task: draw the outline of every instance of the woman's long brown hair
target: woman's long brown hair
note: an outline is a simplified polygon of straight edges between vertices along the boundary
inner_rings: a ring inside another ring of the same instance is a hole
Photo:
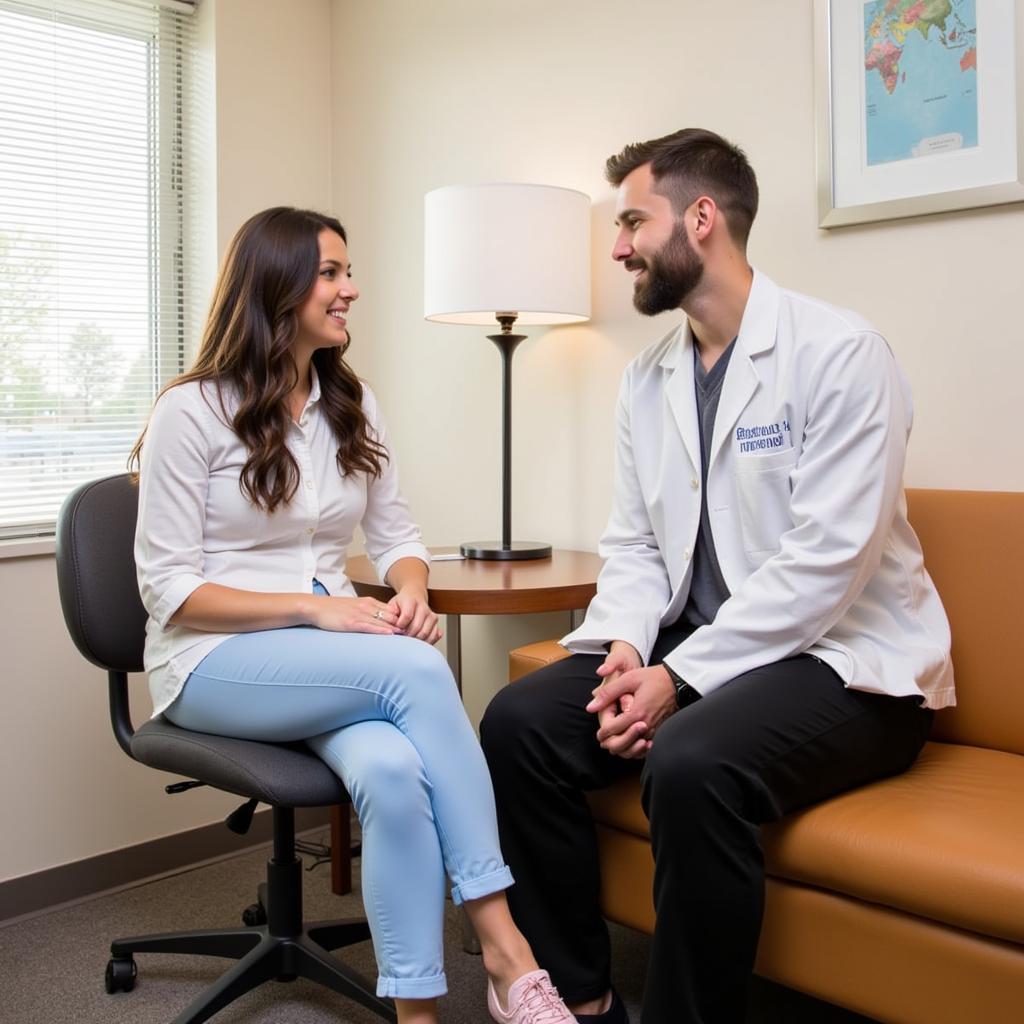
[[[231,242],[219,277],[199,351],[192,367],[160,392],[190,381],[213,382],[224,411],[223,385],[233,385],[240,400],[231,424],[249,452],[239,483],[246,498],[271,513],[291,499],[299,483],[298,464],[284,442],[291,418],[286,399],[298,382],[292,349],[298,328],[297,312],[316,281],[320,266],[319,233],[328,228],[347,242],[346,232],[338,220],[315,212],[279,206],[257,214],[244,223]],[[344,348],[317,349],[312,358],[321,387],[321,406],[338,442],[337,463],[341,475],[362,471],[379,477],[387,452],[372,435],[362,404],[362,384],[343,358]],[[129,469],[139,467],[145,429],[129,455]]]

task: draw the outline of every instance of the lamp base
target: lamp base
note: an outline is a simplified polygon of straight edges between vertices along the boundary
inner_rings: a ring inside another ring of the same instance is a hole
[[[522,560],[550,558],[552,554],[552,545],[535,542],[511,542],[508,546],[499,541],[475,541],[461,544],[460,549],[462,555],[467,559],[494,560]]]

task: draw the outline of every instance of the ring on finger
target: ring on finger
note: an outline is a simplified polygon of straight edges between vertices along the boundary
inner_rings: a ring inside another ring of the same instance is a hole
[[[384,618],[384,614],[381,610],[377,610],[374,614],[374,619],[380,620]]]

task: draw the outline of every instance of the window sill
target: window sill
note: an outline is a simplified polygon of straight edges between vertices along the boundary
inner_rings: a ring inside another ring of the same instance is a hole
[[[55,536],[45,536],[4,540],[0,540],[0,561],[15,558],[53,555],[55,551]]]

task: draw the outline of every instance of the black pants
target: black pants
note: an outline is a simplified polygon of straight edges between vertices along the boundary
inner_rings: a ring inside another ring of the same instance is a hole
[[[564,998],[571,1004],[598,997],[610,982],[610,939],[598,907],[599,873],[593,822],[582,791],[600,789],[631,773],[641,773],[643,808],[649,820],[655,864],[654,901],[657,916],[643,1004],[643,1024],[742,1024],[761,925],[764,883],[759,827],[805,805],[910,767],[927,737],[933,715],[912,698],[895,698],[846,689],[834,671],[810,655],[800,655],[742,675],[664,721],[644,762],[622,760],[602,750],[595,739],[597,717],[585,711],[602,657],[577,655],[543,668],[497,693],[481,722],[481,739],[495,785],[502,849],[517,881],[508,894],[514,917]],[[674,629],[662,631],[650,662],[656,665],[686,634]]]

